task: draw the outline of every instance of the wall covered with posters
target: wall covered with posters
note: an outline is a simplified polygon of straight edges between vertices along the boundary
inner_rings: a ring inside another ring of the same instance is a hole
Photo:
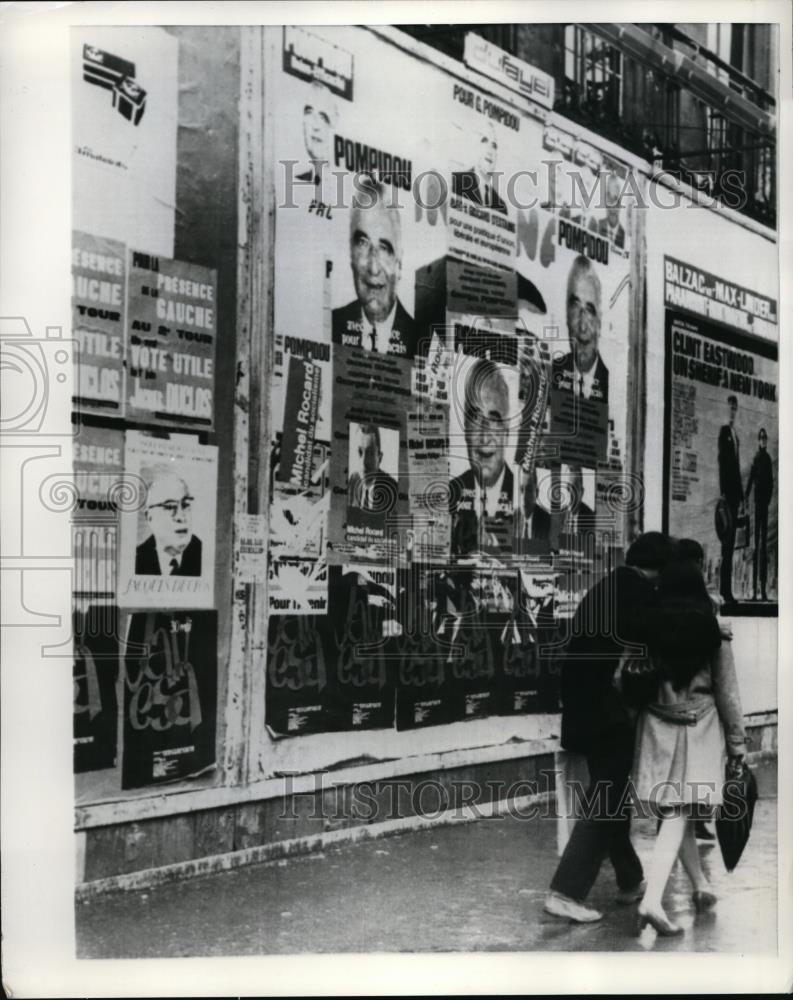
[[[234,372],[235,368],[237,168],[239,37],[236,29],[80,28],[73,33],[73,333],[77,346],[74,405],[76,502],[72,516],[75,562],[74,754],[77,804],[112,800],[191,777],[209,785],[221,781],[231,609],[230,587]],[[207,131],[217,136],[210,150],[195,137]]]
[[[556,652],[577,602],[593,577],[621,559],[627,519],[641,503],[641,488],[632,485],[629,428],[636,213],[615,195],[643,182],[601,143],[479,75],[422,61],[375,32],[349,28],[286,28],[268,32],[276,199],[267,638],[263,773],[294,766],[305,769],[363,755],[382,756],[549,736],[558,710]],[[600,183],[603,197],[581,199]]]
[[[645,468],[645,526],[663,525],[674,535],[695,538],[704,548],[704,568],[709,590],[723,600],[722,613],[733,619],[736,664],[746,713],[776,709],[778,569],[777,565],[779,428],[778,411],[778,268],[776,243],[760,232],[683,199],[673,208],[671,191],[656,188],[647,213],[647,373],[648,405]]]

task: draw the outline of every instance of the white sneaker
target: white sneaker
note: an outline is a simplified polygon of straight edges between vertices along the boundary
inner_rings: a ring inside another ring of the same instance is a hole
[[[604,915],[595,909],[556,892],[550,892],[546,897],[544,905],[545,912],[555,916],[579,923],[590,923],[600,921]]]

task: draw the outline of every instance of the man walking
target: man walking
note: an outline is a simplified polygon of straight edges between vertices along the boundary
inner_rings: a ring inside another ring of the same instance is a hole
[[[660,532],[647,532],[632,543],[626,555],[626,565],[613,570],[589,590],[576,610],[562,668],[561,687],[562,705],[561,746],[586,755],[590,778],[587,799],[590,813],[577,821],[553,877],[544,907],[546,913],[575,922],[593,922],[601,919],[603,914],[584,903],[605,858],[609,857],[616,874],[619,902],[630,903],[640,899],[644,889],[642,866],[630,840],[629,804],[623,801],[633,759],[634,725],[612,683],[625,644],[644,644],[657,574],[675,554],[675,544]]]

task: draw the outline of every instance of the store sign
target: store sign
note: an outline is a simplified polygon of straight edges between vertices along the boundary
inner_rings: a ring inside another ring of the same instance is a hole
[[[708,272],[667,256],[664,260],[664,300],[667,307],[680,309],[711,321],[721,323],[742,331],[777,339],[777,300],[756,293],[734,283],[720,278]]]
[[[512,90],[550,110],[554,103],[554,80],[552,76],[511,55],[507,52],[470,31],[465,37],[464,62],[468,67],[478,71],[502,84]]]
[[[284,30],[283,51],[283,70],[306,81],[316,81],[325,85],[331,91],[346,100],[353,100],[353,60],[351,54],[307,30],[297,26],[286,26]]]

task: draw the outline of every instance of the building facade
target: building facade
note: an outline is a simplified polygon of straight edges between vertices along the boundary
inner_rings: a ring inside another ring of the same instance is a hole
[[[704,545],[706,581],[734,622],[736,662],[753,753],[775,750],[777,651],[778,313],[773,26],[571,24],[310,28],[79,28],[74,40],[74,333],[79,349],[75,396],[77,504],[71,513],[75,552],[75,775],[79,894],[144,884],[317,848],[337,840],[406,829],[461,809],[493,810],[553,796],[560,767],[558,673],[577,600],[644,529],[693,536]],[[730,469],[722,445],[724,428],[734,447]]]

